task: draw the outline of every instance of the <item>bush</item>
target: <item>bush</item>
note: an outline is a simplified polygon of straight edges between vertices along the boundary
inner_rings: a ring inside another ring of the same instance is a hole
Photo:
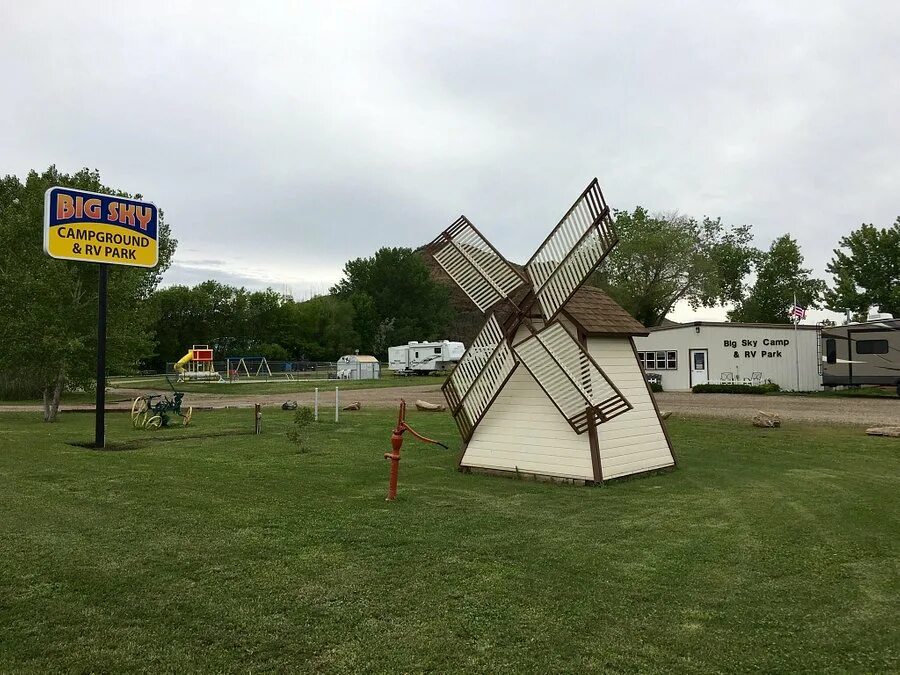
[[[761,385],[723,384],[703,384],[695,385],[692,389],[692,393],[717,393],[740,394],[766,394],[780,391],[780,387],[778,384],[769,382]]]
[[[296,409],[293,420],[294,428],[287,432],[288,439],[296,444],[301,452],[305,452],[305,445],[310,433],[310,425],[315,421],[314,412],[309,406],[301,406]]]
[[[651,391],[655,393],[659,393],[664,391],[662,386],[660,383],[654,382],[649,382],[650,387]]]

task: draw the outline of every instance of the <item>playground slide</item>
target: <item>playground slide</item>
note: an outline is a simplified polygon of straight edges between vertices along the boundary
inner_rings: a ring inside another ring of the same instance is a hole
[[[185,366],[188,362],[192,360],[193,354],[193,350],[189,350],[187,354],[175,363],[174,368],[177,373],[183,373],[185,370]]]

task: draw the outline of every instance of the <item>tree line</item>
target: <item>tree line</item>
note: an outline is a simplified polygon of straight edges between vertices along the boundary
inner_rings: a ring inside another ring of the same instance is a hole
[[[145,369],[160,370],[196,343],[211,344],[218,358],[254,355],[276,360],[330,361],[356,350],[385,358],[388,346],[414,340],[471,339],[480,324],[480,313],[421,250],[387,247],[345,263],[342,279],[325,295],[300,302],[271,290],[251,291],[210,280],[194,286],[159,287],[177,245],[160,210],[160,264],[156,269],[116,268],[110,276],[108,359],[111,374]],[[888,228],[866,223],[840,239],[827,268],[832,283],[813,277],[796,240],[786,233],[764,250],[753,247],[750,226],[730,226],[717,219],[636,209],[614,213],[620,245],[588,282],[603,289],[643,324],[657,326],[680,300],[695,308],[727,305],[733,321],[789,323],[788,310],[794,300],[806,307],[848,311],[856,318],[864,318],[871,305],[900,317],[900,217]],[[6,175],[0,185],[0,398],[43,396],[47,418],[53,417],[64,387],[91,387],[96,340],[97,267],[52,259],[42,253],[43,201],[46,188],[59,185],[131,197],[102,183],[96,170],[65,174],[52,167],[42,173],[31,171],[23,181]]]

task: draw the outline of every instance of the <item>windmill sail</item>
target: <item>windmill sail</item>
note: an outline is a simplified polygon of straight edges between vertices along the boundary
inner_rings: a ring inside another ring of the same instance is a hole
[[[510,347],[493,313],[488,319],[443,386],[444,395],[464,440],[468,441],[475,427],[500,389],[512,373],[517,364]]]
[[[464,215],[460,218],[428,246],[435,260],[448,275],[455,281],[482,312],[486,312],[527,282],[523,279],[480,233]]]
[[[563,325],[556,321],[514,346],[515,353],[544,391],[577,433],[584,433],[592,423],[599,424],[630,410],[631,406],[605,374]]]
[[[551,322],[578,288],[597,267],[617,242],[609,210],[596,179],[588,187],[550,234],[525,267],[532,282],[535,295],[546,320]]]

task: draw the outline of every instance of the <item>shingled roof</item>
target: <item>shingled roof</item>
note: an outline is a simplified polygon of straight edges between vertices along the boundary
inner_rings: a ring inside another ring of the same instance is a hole
[[[565,306],[563,311],[572,320],[581,326],[584,331],[590,336],[598,336],[635,335],[644,336],[649,335],[649,331],[603,291],[599,288],[588,286],[581,286]]]

